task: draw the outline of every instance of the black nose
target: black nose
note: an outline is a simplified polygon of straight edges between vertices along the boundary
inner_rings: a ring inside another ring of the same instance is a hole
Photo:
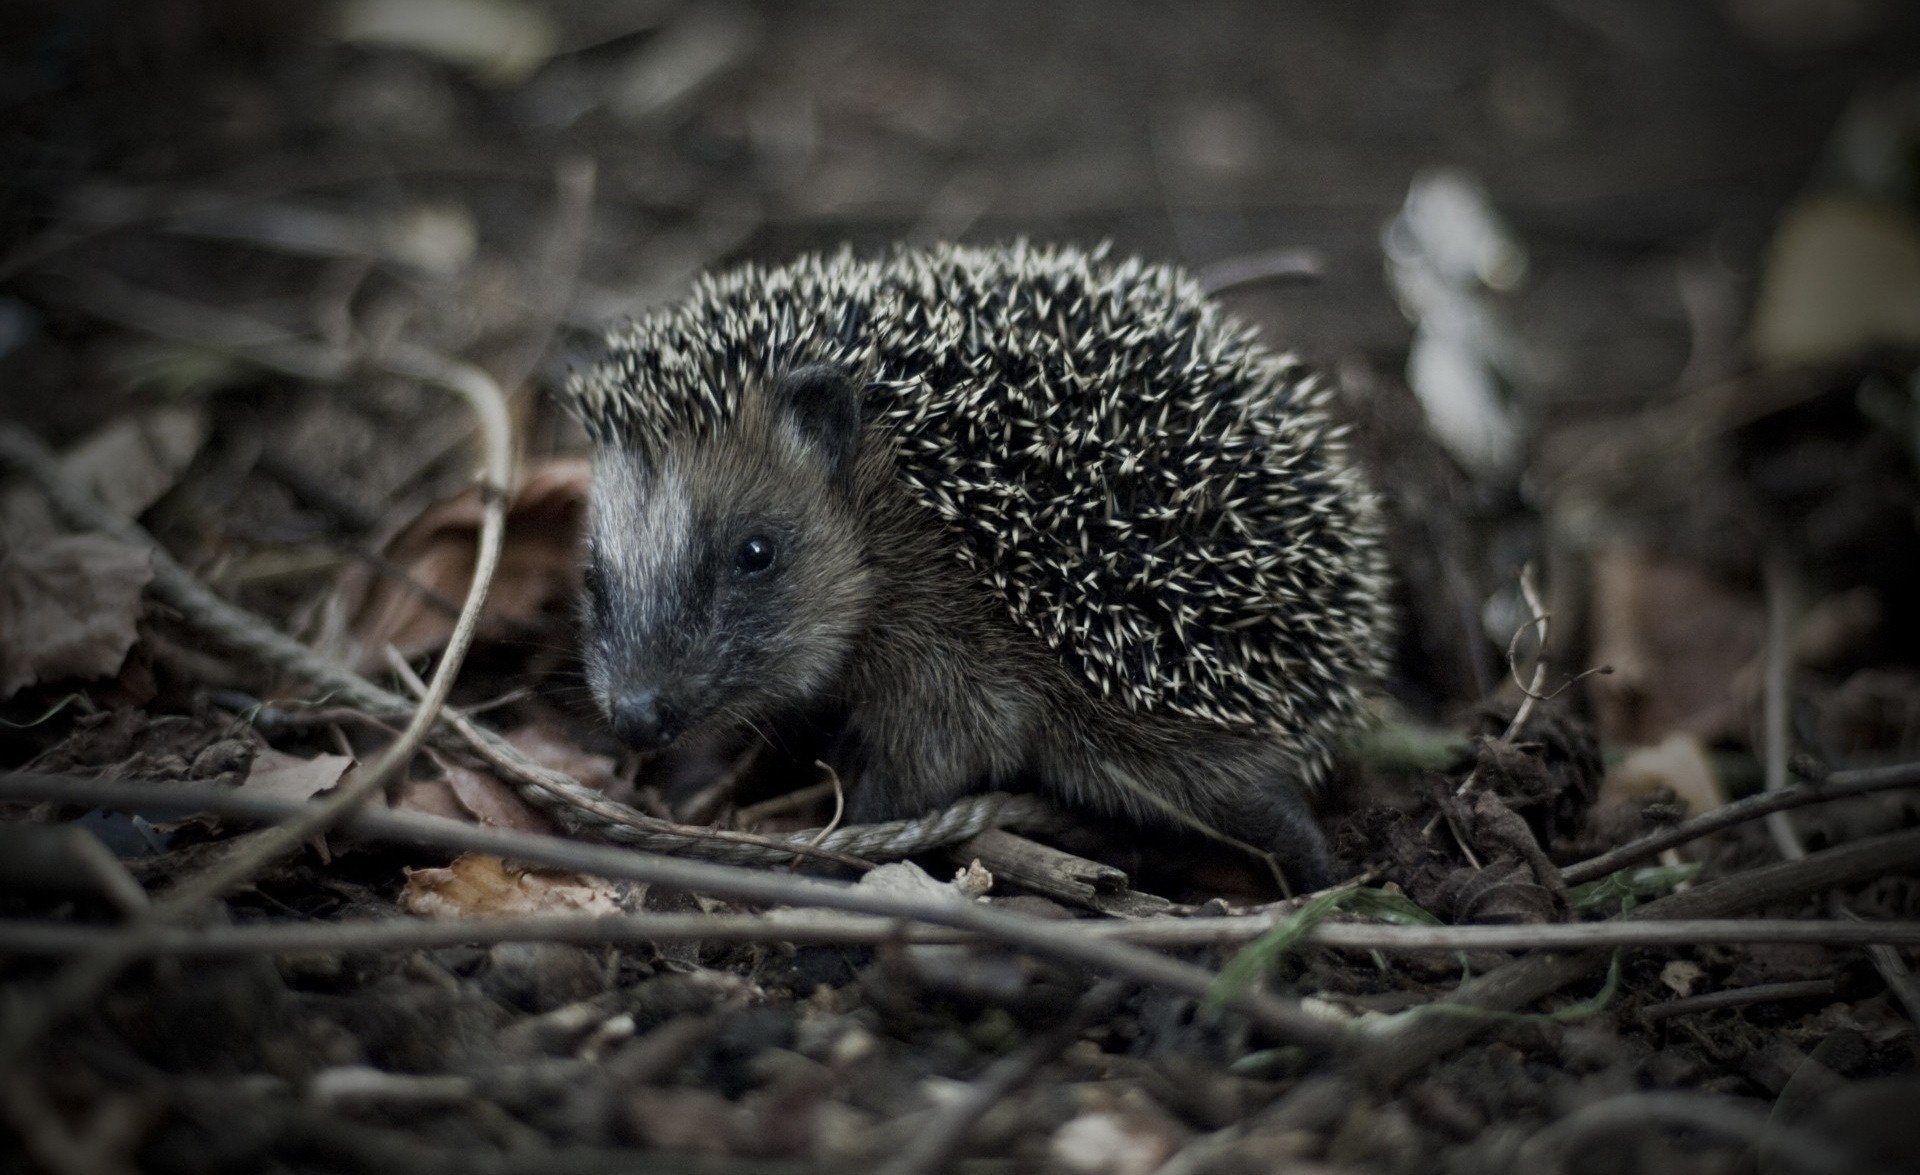
[[[670,743],[681,731],[680,714],[655,691],[634,691],[621,696],[613,703],[611,721],[615,734],[628,745],[641,750],[651,750]]]

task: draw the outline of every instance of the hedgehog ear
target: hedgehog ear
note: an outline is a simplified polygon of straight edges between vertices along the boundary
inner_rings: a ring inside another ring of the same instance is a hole
[[[860,420],[860,395],[854,380],[843,369],[821,363],[794,369],[779,379],[773,396],[778,416],[802,444],[824,458],[831,475],[838,480],[849,476],[857,449]]]

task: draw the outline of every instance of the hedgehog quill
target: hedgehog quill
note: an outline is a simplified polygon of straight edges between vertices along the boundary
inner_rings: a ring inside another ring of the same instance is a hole
[[[834,766],[852,783],[848,818],[862,822],[918,815],[988,787],[1026,788],[1151,826],[1190,822],[1272,852],[1298,885],[1326,883],[1335,866],[1308,800],[1330,775],[1333,742],[1354,723],[1382,664],[1389,626],[1378,511],[1324,409],[1325,385],[1294,358],[1267,350],[1175,269],[1067,247],[937,248],[862,260],[846,252],[702,278],[687,299],[612,333],[603,357],[569,381],[569,399],[596,444],[584,610],[586,676],[619,738],[652,749],[706,724],[756,725],[829,706],[845,717]]]

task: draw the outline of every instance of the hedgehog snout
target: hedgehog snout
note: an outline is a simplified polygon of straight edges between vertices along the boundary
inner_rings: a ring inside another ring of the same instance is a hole
[[[609,716],[615,734],[621,741],[638,750],[653,750],[669,744],[685,729],[684,710],[655,689],[627,690],[610,700]]]

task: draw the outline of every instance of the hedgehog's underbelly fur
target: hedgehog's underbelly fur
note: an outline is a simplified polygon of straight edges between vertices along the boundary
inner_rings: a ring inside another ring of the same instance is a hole
[[[720,424],[736,410],[734,390],[804,362],[839,363],[867,379],[866,415],[892,441],[898,474],[910,497],[941,520],[952,551],[1017,628],[1043,644],[1095,700],[1137,715],[1177,718],[1278,741],[1307,776],[1318,774],[1331,735],[1356,717],[1364,688],[1379,670],[1386,629],[1376,511],[1322,409],[1321,385],[1296,361],[1265,350],[1173,270],[1068,250],[945,248],[869,262],[817,257],[769,271],[750,267],[703,281],[686,303],[637,326],[615,347],[619,362],[578,390],[587,415],[605,431],[639,438]],[[683,394],[640,403],[615,385],[684,389]]]

